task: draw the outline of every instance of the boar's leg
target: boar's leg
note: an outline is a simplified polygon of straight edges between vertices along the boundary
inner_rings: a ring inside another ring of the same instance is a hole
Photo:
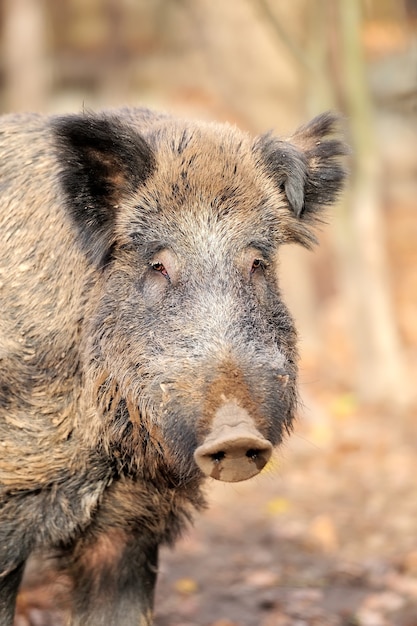
[[[144,544],[143,537],[129,536],[119,529],[114,528],[91,540],[82,540],[76,545],[71,558],[70,573],[73,580],[73,609],[71,626],[151,626],[154,590],[157,572],[158,546]]]
[[[20,582],[22,578],[24,567],[24,563],[23,563],[4,576],[0,576],[0,622],[1,626],[12,626],[14,618],[15,606],[16,598]]]

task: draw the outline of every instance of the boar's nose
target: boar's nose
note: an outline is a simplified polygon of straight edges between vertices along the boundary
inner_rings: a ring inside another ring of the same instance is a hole
[[[202,444],[195,450],[194,457],[197,464],[204,474],[218,480],[229,482],[236,482],[246,480],[259,473],[264,467],[272,455],[272,446],[257,429],[253,421],[247,411],[232,401],[223,405],[217,410],[212,424],[212,428]]]

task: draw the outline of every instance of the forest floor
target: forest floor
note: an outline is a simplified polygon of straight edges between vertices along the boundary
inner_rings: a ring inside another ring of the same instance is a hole
[[[195,520],[195,524],[173,548],[162,550],[156,601],[156,626],[417,626],[417,501],[416,486],[417,466],[416,443],[412,413],[358,407],[352,396],[316,391],[308,400],[293,434],[276,454],[274,460],[260,476],[244,483],[231,485],[211,481],[207,488],[209,508]],[[18,600],[17,626],[61,626],[64,616],[54,604],[51,582],[43,580],[33,565],[28,572]]]

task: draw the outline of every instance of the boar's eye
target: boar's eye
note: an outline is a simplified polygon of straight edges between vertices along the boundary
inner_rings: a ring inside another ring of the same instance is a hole
[[[253,260],[251,268],[251,274],[255,273],[257,270],[261,269],[265,269],[265,262],[261,259],[257,258]]]
[[[169,279],[169,276],[167,271],[165,267],[161,262],[157,261],[152,263],[151,266],[153,270],[162,274],[165,278]]]

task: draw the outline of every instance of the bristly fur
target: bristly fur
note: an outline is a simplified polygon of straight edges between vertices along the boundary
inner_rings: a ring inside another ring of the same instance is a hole
[[[98,264],[105,258],[112,244],[113,227],[119,203],[140,186],[152,172],[155,166],[155,159],[151,149],[142,136],[127,124],[116,117],[110,115],[99,117],[88,112],[83,115],[74,115],[58,118],[54,124],[58,150],[57,154],[62,164],[62,183],[68,202],[68,209],[77,227],[81,225],[80,236],[90,257]],[[91,243],[93,236],[96,241],[96,245],[92,250]]]
[[[277,186],[285,191],[289,206],[300,221],[294,232],[294,239],[309,248],[316,241],[314,235],[306,225],[313,225],[321,222],[324,207],[334,203],[343,186],[347,173],[342,157],[349,155],[349,149],[342,139],[328,137],[337,132],[341,117],[329,112],[320,115],[307,124],[301,127],[286,142],[274,137],[269,133],[260,137],[255,144],[255,148],[261,152],[267,171]],[[304,228],[300,227],[304,222]]]
[[[150,626],[159,544],[174,541],[194,512],[204,506],[202,486],[206,473],[194,456],[216,429],[216,419],[226,406],[229,416],[241,418],[269,449],[290,433],[297,402],[297,336],[294,323],[281,297],[278,279],[279,245],[296,241],[308,246],[315,240],[312,229],[340,189],[345,175],[340,159],[347,152],[343,142],[331,137],[337,118],[330,114],[318,117],[286,141],[268,135],[255,139],[228,125],[192,122],[140,109],[120,109],[115,111],[66,116],[7,116],[0,118],[0,296],[2,307],[0,328],[0,625],[13,625],[14,602],[25,561],[34,550],[56,550],[73,583],[71,626]],[[244,449],[242,466],[261,468]]]

